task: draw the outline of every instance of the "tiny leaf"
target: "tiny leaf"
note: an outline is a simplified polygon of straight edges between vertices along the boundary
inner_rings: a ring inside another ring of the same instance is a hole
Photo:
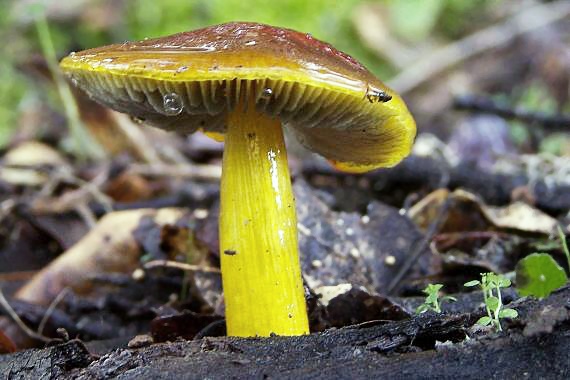
[[[498,279],[498,283],[499,287],[504,288],[510,287],[511,285],[511,281],[508,279],[503,277],[499,277]]]
[[[484,326],[486,326],[490,324],[492,320],[490,317],[486,316],[482,317],[476,322],[476,324]]]
[[[516,310],[507,308],[506,309],[502,309],[499,313],[499,317],[502,318],[515,318],[518,316],[518,312]]]
[[[416,314],[421,314],[427,311],[430,308],[427,305],[423,304],[416,308]]]
[[[436,294],[429,294],[426,298],[426,302],[429,303],[433,303],[437,301],[438,297],[438,295]]]
[[[436,293],[444,286],[441,284],[430,284],[429,286],[428,284],[428,289],[430,289],[430,292]]]
[[[476,280],[471,280],[473,281],[470,281],[464,284],[465,287],[471,287],[476,286],[480,284],[480,281]]]
[[[487,298],[486,304],[490,310],[495,310],[498,308],[499,304],[499,300],[497,297],[493,296]]]
[[[543,253],[534,253],[519,261],[516,267],[516,274],[517,288],[520,294],[524,296],[531,295],[540,298],[547,297],[554,290],[560,287],[566,283],[567,279],[566,273],[550,255]]]

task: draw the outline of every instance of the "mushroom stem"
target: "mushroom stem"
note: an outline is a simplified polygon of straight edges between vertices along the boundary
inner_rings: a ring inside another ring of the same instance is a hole
[[[241,336],[300,335],[308,333],[308,322],[298,252],[296,214],[287,161],[287,156],[280,121],[256,111],[254,102],[238,104],[228,115],[222,171],[220,225],[220,255],[226,310],[227,333],[231,336]]]

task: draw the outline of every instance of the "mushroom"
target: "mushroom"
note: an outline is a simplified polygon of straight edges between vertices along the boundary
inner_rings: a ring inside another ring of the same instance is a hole
[[[306,147],[323,156],[340,169],[352,172],[361,172],[395,165],[409,154],[416,132],[415,123],[401,98],[377,79],[356,60],[308,34],[261,24],[235,22],[138,42],[128,42],[72,53],[61,61],[61,68],[71,81],[98,102],[163,129],[191,133],[199,130],[224,134],[225,146],[222,168],[220,226],[220,252],[228,336],[302,335],[309,332],[298,250],[295,208],[281,126],[289,128]]]

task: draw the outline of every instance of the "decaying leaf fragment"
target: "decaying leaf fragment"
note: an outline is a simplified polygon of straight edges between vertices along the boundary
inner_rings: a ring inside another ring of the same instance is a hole
[[[48,174],[40,169],[45,168],[56,168],[59,170],[67,170],[71,171],[71,167],[65,160],[61,154],[52,147],[36,141],[26,141],[9,150],[2,158],[2,165],[0,168],[0,180],[4,181],[13,185],[32,186],[39,186],[47,182],[49,178]]]
[[[71,288],[76,292],[88,292],[91,288],[90,277],[97,274],[115,272],[129,273],[139,266],[139,261],[142,251],[133,233],[143,218],[152,218],[156,224],[173,224],[184,215],[182,209],[166,208],[157,210],[149,209],[143,209],[110,213],[103,217],[94,229],[76,244],[41,271],[28,283],[16,293],[16,298],[37,304],[49,304],[57,294],[67,287]]]
[[[557,223],[555,219],[541,211],[523,202],[516,202],[506,206],[489,206],[475,194],[459,189],[452,192],[446,189],[438,189],[428,195],[409,210],[409,216],[422,228],[427,228],[437,211],[447,199],[453,203],[448,213],[446,224],[452,224],[456,226],[470,222],[477,225],[484,224],[503,230],[517,230],[523,232],[550,235],[556,231]],[[466,221],[465,212],[466,208],[479,214],[470,221]]]

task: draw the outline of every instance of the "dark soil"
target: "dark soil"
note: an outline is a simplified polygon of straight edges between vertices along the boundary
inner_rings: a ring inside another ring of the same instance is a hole
[[[564,287],[545,300],[523,299],[510,304],[519,311],[520,318],[505,324],[506,332],[496,333],[482,332],[476,333],[470,328],[478,314],[424,314],[404,321],[384,323],[379,321],[293,338],[279,337],[251,339],[220,337],[207,337],[197,340],[155,344],[137,349],[119,348],[101,356],[93,355],[80,341],[72,341],[49,348],[25,351],[0,357],[0,372],[10,379],[37,378],[60,378],[91,379],[114,378],[128,379],[147,378],[159,379],[182,378],[276,378],[347,379],[361,378],[414,379],[428,378],[449,379],[453,378],[470,379],[490,378],[497,379],[533,378],[550,379],[567,379],[570,375],[569,357],[570,345],[570,287]],[[466,334],[473,337],[466,340]]]

